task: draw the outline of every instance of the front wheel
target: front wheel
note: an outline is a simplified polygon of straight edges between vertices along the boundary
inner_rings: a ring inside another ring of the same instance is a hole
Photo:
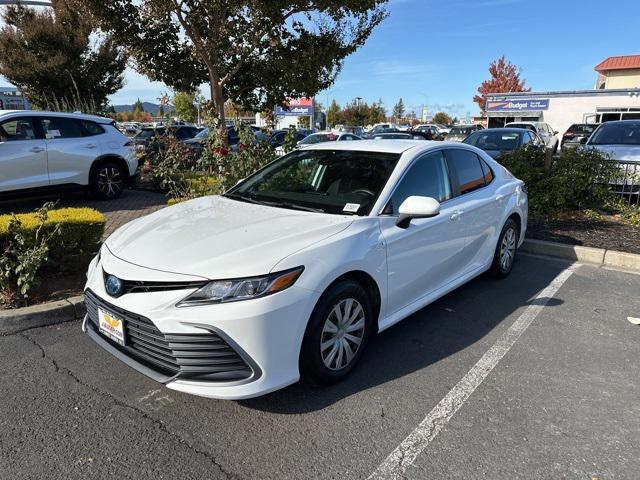
[[[509,218],[503,228],[499,237],[490,271],[495,276],[499,278],[504,278],[508,276],[512,269],[518,244],[518,226],[513,218]]]
[[[345,280],[331,287],[320,299],[311,316],[302,345],[300,364],[303,376],[321,384],[333,384],[342,380],[352,371],[362,354],[371,331],[372,317],[371,303],[367,294],[360,284],[352,280]]]
[[[94,171],[91,180],[91,188],[93,193],[98,199],[111,200],[119,197],[124,189],[125,185],[125,174],[121,167],[115,163],[111,162],[106,162],[99,165]]]

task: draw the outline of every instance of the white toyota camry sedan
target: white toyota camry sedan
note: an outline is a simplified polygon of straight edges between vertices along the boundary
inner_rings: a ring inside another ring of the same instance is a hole
[[[517,248],[524,239],[527,222],[527,196],[524,184],[482,151],[469,145],[437,142],[396,140],[322,143],[279,158],[221,196],[209,196],[178,204],[126,224],[109,237],[90,266],[85,291],[87,313],[82,328],[96,343],[128,365],[172,389],[212,398],[239,399],[262,395],[298,381],[301,376],[326,385],[341,380],[353,370],[372,335],[387,328],[485,271],[505,278],[511,270]]]

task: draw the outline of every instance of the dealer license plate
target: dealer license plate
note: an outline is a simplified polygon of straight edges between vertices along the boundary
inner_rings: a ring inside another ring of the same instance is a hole
[[[124,320],[98,307],[99,329],[101,333],[123,346],[125,345],[124,326]]]

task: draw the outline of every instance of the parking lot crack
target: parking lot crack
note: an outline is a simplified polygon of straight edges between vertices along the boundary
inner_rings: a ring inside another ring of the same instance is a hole
[[[240,476],[228,471],[217,461],[215,457],[208,452],[198,448],[178,433],[174,432],[162,421],[150,415],[145,411],[133,405],[131,405],[121,400],[110,393],[84,381],[68,368],[60,366],[54,358],[47,354],[46,350],[36,339],[25,333],[18,334],[34,345],[39,351],[42,358],[49,361],[53,365],[55,372],[68,376],[80,385],[91,390],[96,394],[107,397],[111,402],[119,407],[131,410],[152,423],[161,431],[189,449],[194,453],[205,458],[214,465],[226,479],[235,480],[241,480]]]

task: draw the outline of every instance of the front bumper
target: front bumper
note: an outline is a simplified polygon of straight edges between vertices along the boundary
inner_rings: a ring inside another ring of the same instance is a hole
[[[83,329],[96,343],[131,367],[172,389],[211,398],[240,399],[255,397],[299,381],[298,359],[306,324],[319,294],[296,286],[267,297],[238,302],[191,307],[175,307],[179,301],[195,290],[189,289],[125,294],[117,298],[111,298],[104,289],[103,270],[124,279],[176,282],[176,275],[143,268],[117,259],[104,248],[100,263],[92,262],[85,291],[87,310]],[[121,347],[98,332],[96,312],[98,306],[124,319],[126,347]]]

